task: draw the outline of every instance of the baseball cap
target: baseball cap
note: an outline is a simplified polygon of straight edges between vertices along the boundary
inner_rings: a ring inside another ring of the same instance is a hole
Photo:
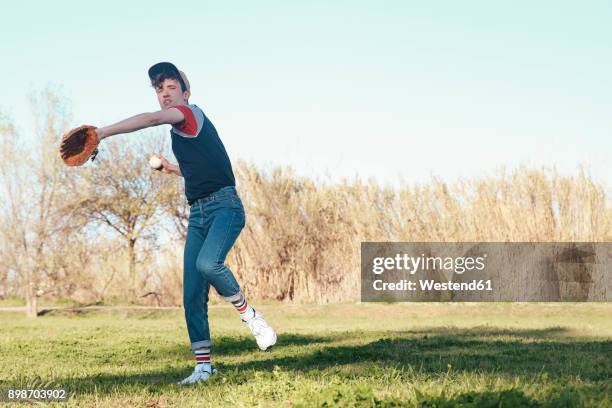
[[[184,89],[190,91],[190,85],[188,80],[184,72],[179,70],[175,65],[169,62],[161,62],[156,64],[155,64],[149,68],[148,73],[150,80],[152,80],[160,74],[164,73],[169,74],[178,78],[180,82]]]

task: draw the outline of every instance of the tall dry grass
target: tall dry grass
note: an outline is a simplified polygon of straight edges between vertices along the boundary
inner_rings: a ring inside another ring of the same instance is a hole
[[[358,300],[359,294],[360,268],[360,242],[365,241],[473,241],[506,242],[604,241],[612,238],[612,210],[607,206],[604,188],[581,171],[576,176],[562,176],[553,170],[520,168],[511,172],[500,171],[497,175],[479,179],[465,180],[452,184],[435,179],[424,185],[404,185],[398,189],[384,188],[372,182],[348,181],[330,185],[316,184],[311,180],[298,177],[288,168],[278,168],[265,174],[252,164],[240,163],[236,168],[238,188],[247,213],[247,224],[229,257],[229,263],[251,297],[318,303]]]
[[[465,241],[553,242],[558,241],[606,241],[612,239],[612,210],[607,202],[604,187],[581,171],[572,176],[563,176],[552,170],[523,168],[450,184],[438,179],[419,185],[404,185],[395,189],[383,187],[371,181],[354,180],[335,183],[321,183],[295,175],[289,167],[265,171],[250,163],[237,162],[234,168],[239,192],[245,207],[247,223],[226,261],[251,299],[274,299],[283,301],[321,303],[355,301],[360,298],[360,244],[364,241],[425,241],[442,242]],[[160,215],[150,233],[155,238],[137,246],[136,266],[139,289],[136,296],[129,293],[128,256],[120,236],[112,236],[112,230],[88,230],[87,248],[66,258],[65,276],[55,280],[55,290],[44,296],[68,298],[81,302],[131,302],[155,305],[180,305],[182,301],[182,260],[186,212],[167,208],[169,203],[185,210],[182,199],[158,202]],[[18,296],[17,289],[5,275],[0,290],[2,296]],[[167,194],[181,198],[180,187]],[[80,261],[80,253],[88,254],[88,260]]]

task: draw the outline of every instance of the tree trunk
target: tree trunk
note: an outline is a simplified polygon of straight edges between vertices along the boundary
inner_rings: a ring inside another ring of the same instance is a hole
[[[38,315],[38,299],[36,294],[34,288],[33,282],[29,281],[27,286],[26,295],[26,317],[36,318]]]
[[[136,284],[137,285],[136,269],[135,252],[135,239],[128,239],[128,246],[129,268],[129,273],[131,281],[131,290],[132,298],[135,302],[136,298],[137,290]]]

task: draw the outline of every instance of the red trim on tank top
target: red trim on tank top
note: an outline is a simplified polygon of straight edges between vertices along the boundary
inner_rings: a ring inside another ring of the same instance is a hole
[[[184,120],[173,126],[176,129],[181,132],[191,136],[196,136],[198,132],[198,127],[196,119],[194,114],[191,108],[185,105],[173,105],[168,108],[175,108],[181,111],[184,116]]]

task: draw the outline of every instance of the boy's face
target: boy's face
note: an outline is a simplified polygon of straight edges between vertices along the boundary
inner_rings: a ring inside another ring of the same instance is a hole
[[[157,96],[159,104],[162,109],[166,109],[170,106],[180,104],[186,104],[189,97],[190,96],[189,91],[182,92],[180,83],[176,80],[172,79],[165,79],[156,89]]]

